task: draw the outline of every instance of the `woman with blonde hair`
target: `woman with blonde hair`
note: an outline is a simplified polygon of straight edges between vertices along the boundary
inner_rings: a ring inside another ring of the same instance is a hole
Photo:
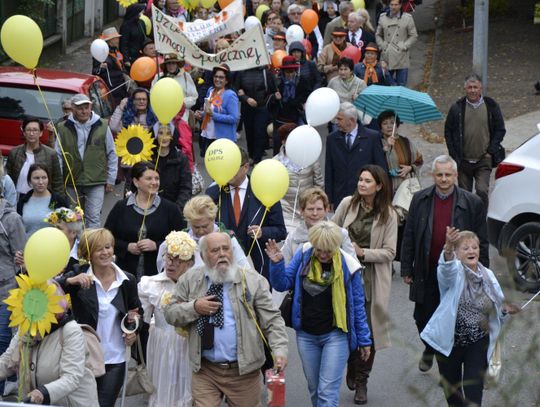
[[[358,258],[365,267],[363,275],[366,303],[366,311],[369,316],[368,320],[373,339],[370,359],[364,360],[359,353],[352,353],[348,363],[347,376],[347,384],[350,389],[355,391],[354,400],[356,404],[367,404],[367,383],[373,364],[376,351],[390,346],[389,318],[388,305],[391,291],[392,265],[396,250],[397,232],[397,216],[391,204],[391,185],[385,170],[377,165],[366,165],[359,172],[357,189],[352,196],[344,198],[338,207],[332,220],[348,230]]]
[[[197,244],[186,232],[173,231],[166,236],[164,258],[165,266],[164,271],[154,276],[143,276],[138,285],[139,293],[144,311],[144,321],[150,324],[149,335],[147,347],[147,364],[148,372],[156,390],[150,397],[148,404],[151,407],[165,406],[170,407],[188,407],[192,406],[191,391],[191,370],[189,364],[189,353],[186,333],[178,330],[166,322],[163,311],[163,307],[169,304],[178,279],[193,265]]]
[[[106,371],[105,375],[96,379],[97,383],[98,398],[100,407],[113,407],[124,380],[126,359],[126,346],[130,346],[135,342],[136,333],[125,334],[121,328],[121,322],[126,315],[129,324],[140,318],[142,311],[141,303],[138,296],[136,279],[133,275],[120,269],[113,261],[114,257],[114,238],[111,232],[103,227],[98,229],[88,229],[82,234],[78,250],[79,260],[88,263],[83,265],[75,265],[73,270],[56,279],[58,283],[71,298],[74,317],[78,323],[90,325],[98,334],[103,351]]]
[[[188,224],[187,233],[197,244],[202,237],[219,230],[227,232],[222,224],[216,222],[216,218],[218,214],[218,207],[209,195],[199,195],[190,199],[184,207],[183,214]],[[242,266],[250,267],[250,264],[245,255],[243,250],[235,237],[230,232],[233,248],[233,252],[236,263]],[[166,241],[160,245],[156,262],[158,271],[162,271],[164,266],[163,259],[166,248]],[[195,253],[194,264],[197,266],[203,264],[198,248]]]
[[[274,240],[269,240],[266,245],[266,252],[271,261],[270,266],[270,280],[273,287],[280,291],[293,290],[293,297],[291,315],[292,326],[296,331],[297,343],[313,406],[339,406],[339,396],[343,373],[350,352],[358,351],[363,360],[369,359],[371,342],[364,302],[364,291],[360,274],[361,267],[357,260],[345,257],[340,251],[343,238],[341,228],[329,221],[322,221],[313,226],[308,233],[309,242],[296,252],[291,262],[286,267],[283,255]]]

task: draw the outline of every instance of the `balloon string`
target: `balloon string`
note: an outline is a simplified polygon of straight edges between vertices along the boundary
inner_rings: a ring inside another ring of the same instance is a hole
[[[43,93],[38,82],[37,74],[37,70],[35,67],[31,72],[34,78],[34,82],[37,88],[40,95],[49,119],[49,121],[52,126],[55,137],[56,142],[60,149],[62,156],[64,160],[64,167],[67,167],[68,175],[64,182],[65,192],[66,190],[66,196],[80,208],[82,209],[80,198],[76,185],[72,169],[69,163],[67,155],[63,147],[62,142],[60,138],[49,108]],[[75,196],[75,200],[68,191],[67,186],[69,179],[71,179]],[[86,231],[86,223],[83,215],[82,223],[83,229],[83,233],[87,232]],[[90,249],[88,245],[88,239],[85,239],[87,248],[87,253],[90,253]],[[91,259],[88,259],[89,264]]]
[[[223,186],[219,185],[218,205],[218,223],[219,231],[222,232],[221,215],[221,208],[222,196],[221,198],[222,187]]]
[[[255,233],[251,246],[248,253],[247,252],[247,257],[249,257],[256,241],[258,240],[257,236],[258,236],[264,222],[266,215],[269,211],[269,209],[270,208],[266,207],[262,218],[257,230]]]
[[[103,94],[102,93],[102,97],[108,95],[114,91],[129,83],[131,81],[129,80],[125,82],[112,89],[108,90],[110,91]]]
[[[142,240],[142,236],[144,231],[145,221],[152,196],[153,195],[149,193],[147,201],[146,206],[144,209],[143,217],[140,229],[138,235],[138,241]],[[158,165],[161,149],[161,142],[160,144],[158,140],[158,148],[156,160],[155,162],[154,171],[157,172]]]
[[[297,189],[296,191],[295,198],[292,215],[292,221],[290,221],[294,224],[295,217],[297,204],[298,197],[299,193],[300,185],[300,171],[297,173],[299,174],[298,179]]]

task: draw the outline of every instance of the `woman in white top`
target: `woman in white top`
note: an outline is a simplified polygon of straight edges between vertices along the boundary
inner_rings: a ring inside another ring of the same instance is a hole
[[[170,302],[177,281],[194,263],[194,256],[197,249],[197,243],[185,232],[179,232],[173,231],[165,238],[164,271],[154,276],[143,276],[138,286],[139,294],[144,310],[144,319],[150,326],[147,348],[147,364],[148,372],[156,390],[150,397],[148,403],[149,407],[191,407],[192,403],[191,394],[191,371],[189,363],[187,332],[177,329],[166,322],[162,308]]]
[[[132,274],[123,271],[113,263],[114,253],[114,238],[110,231],[103,228],[86,230],[81,237],[78,252],[79,260],[91,263],[79,266],[74,266],[74,270],[65,274],[57,280],[65,291],[70,294],[74,316],[78,323],[91,325],[100,337],[104,355],[106,374],[97,379],[98,398],[100,407],[113,407],[115,403],[124,380],[126,357],[126,346],[130,346],[136,341],[136,333],[123,333],[121,323],[123,317],[127,315],[128,325],[139,319],[142,308],[138,295],[136,279]]]
[[[188,224],[188,234],[197,244],[202,237],[210,233],[221,230],[227,233],[222,224],[215,221],[218,214],[218,207],[209,195],[200,195],[194,197],[187,202],[183,211],[184,217]],[[231,235],[235,262],[242,267],[252,267],[237,239]],[[162,271],[164,266],[163,259],[166,248],[166,241],[160,245],[156,262],[158,272]],[[194,262],[195,266],[204,265],[199,252],[198,248],[194,256]]]

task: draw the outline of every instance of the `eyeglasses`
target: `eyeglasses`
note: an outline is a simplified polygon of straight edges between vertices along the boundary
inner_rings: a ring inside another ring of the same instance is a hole
[[[294,15],[300,15],[303,13],[299,12],[292,12],[289,14]]]
[[[133,100],[136,102],[147,102],[148,99],[146,98],[134,98]]]

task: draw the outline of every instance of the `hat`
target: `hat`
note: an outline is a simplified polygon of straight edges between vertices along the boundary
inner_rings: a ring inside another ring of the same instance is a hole
[[[101,35],[101,39],[107,41],[112,39],[121,37],[116,28],[117,27],[110,27],[103,30]]]
[[[346,29],[341,27],[336,27],[332,32],[332,36],[343,36],[343,37],[347,35],[347,31]]]
[[[181,60],[176,54],[172,53],[170,54],[166,54],[163,61],[160,65],[160,67],[163,71],[165,66],[168,63],[181,63],[185,61],[183,60]]]
[[[154,44],[155,43],[153,39],[149,38],[147,38],[143,41],[143,45],[142,48],[145,49],[143,48],[150,44]]]
[[[166,236],[165,241],[168,254],[174,257],[178,257],[180,260],[185,261],[192,259],[198,247],[196,242],[184,231],[172,231]]]
[[[369,51],[377,52],[379,51],[378,47],[375,43],[371,42],[369,43],[368,43],[366,47],[364,52]]]
[[[286,40],[286,36],[284,32],[280,31],[277,32],[277,33],[273,35],[272,39],[275,40]]]
[[[282,60],[282,65],[278,68],[283,69],[297,69],[301,67],[299,66],[301,65],[297,64],[296,59],[292,56],[284,56]]]
[[[92,104],[91,100],[89,99],[87,95],[79,93],[72,97],[71,102],[74,105],[79,106],[85,104]]]

